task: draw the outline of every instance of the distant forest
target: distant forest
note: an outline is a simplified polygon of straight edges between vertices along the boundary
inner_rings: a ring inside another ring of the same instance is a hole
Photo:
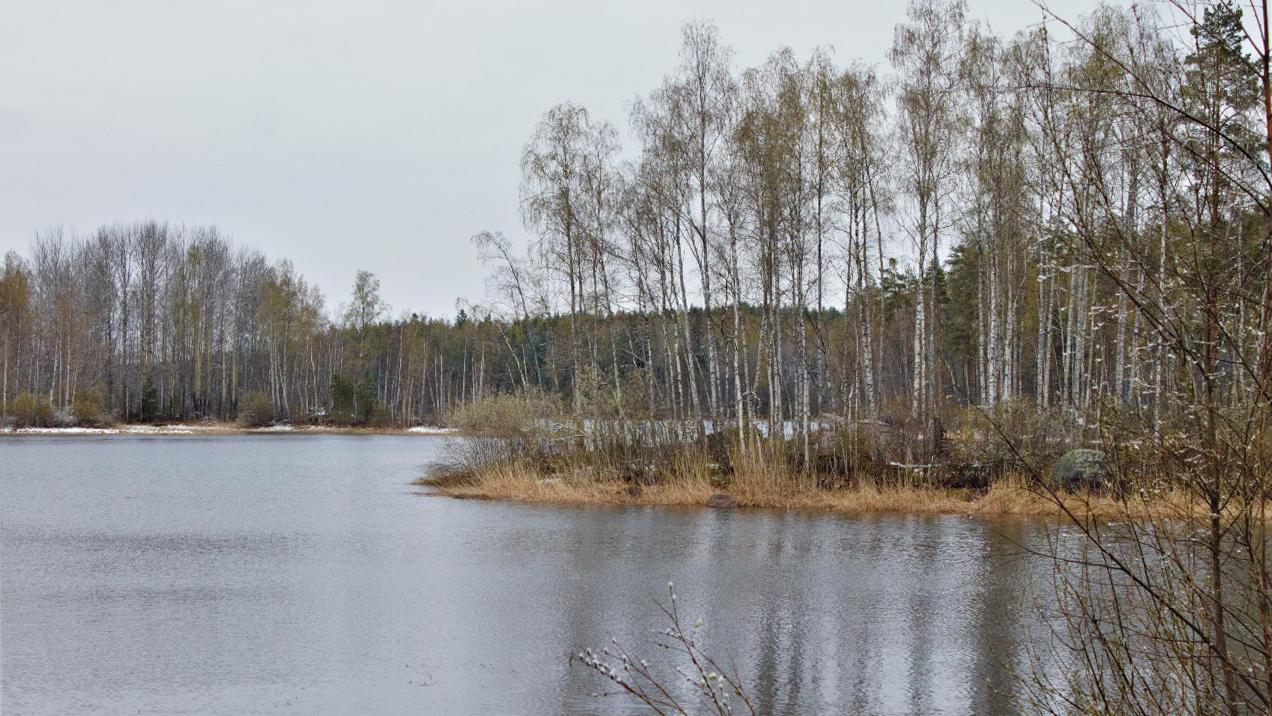
[[[624,152],[616,127],[569,102],[547,110],[521,156],[523,217],[536,239],[524,255],[498,232],[480,232],[473,241],[490,270],[485,300],[449,317],[388,316],[374,276],[359,271],[342,315],[289,264],[234,244],[215,229],[149,221],[104,226],[91,234],[41,231],[26,255],[8,254],[0,278],[0,340],[5,418],[40,406],[46,419],[71,420],[101,415],[128,420],[234,419],[250,394],[278,420],[408,424],[443,421],[460,404],[503,393],[547,394],[576,415],[712,420],[738,426],[759,418],[791,419],[805,436],[818,417],[911,422],[933,440],[968,407],[1011,405],[1078,416],[1110,405],[1157,424],[1183,416],[1203,392],[1218,404],[1248,394],[1264,369],[1269,305],[1267,112],[1259,65],[1246,53],[1241,11],[1231,3],[1215,3],[1188,29],[1173,35],[1149,12],[1102,8],[1071,28],[1053,21],[1008,39],[967,18],[960,2],[915,2],[897,31],[885,71],[856,61],[844,66],[826,49],[802,58],[780,49],[758,67],[741,69],[711,23],[686,24],[679,59],[661,85],[634,102],[626,135],[637,145]]]

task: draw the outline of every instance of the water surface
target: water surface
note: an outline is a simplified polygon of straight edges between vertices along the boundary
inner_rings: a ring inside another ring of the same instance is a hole
[[[674,579],[684,614],[704,620],[703,649],[738,669],[761,712],[1006,713],[1021,709],[1011,667],[1027,667],[1029,649],[1046,643],[1036,602],[1050,584],[1048,566],[1023,554],[1018,544],[1039,544],[1048,534],[1038,522],[988,522],[961,516],[843,516],[765,511],[541,506],[422,497],[408,483],[436,458],[447,438],[414,436],[258,435],[203,437],[0,437],[0,713],[9,714],[95,713],[278,714],[413,713],[638,713],[627,702],[591,696],[605,687],[593,674],[567,663],[567,655],[617,636],[635,651],[657,655],[651,632],[662,626],[654,601]]]

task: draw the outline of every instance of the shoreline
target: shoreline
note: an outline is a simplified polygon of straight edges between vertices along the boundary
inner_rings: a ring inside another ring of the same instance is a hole
[[[940,514],[997,517],[1007,516],[1064,518],[1065,514],[1058,504],[1020,479],[1006,479],[986,489],[916,487],[870,483],[831,489],[800,487],[787,480],[748,483],[744,481],[717,488],[707,479],[679,480],[639,487],[613,478],[544,476],[512,468],[498,467],[474,477],[456,480],[445,475],[421,477],[411,484],[433,490],[422,494],[436,497],[566,505],[647,506],[712,508],[707,501],[714,495],[727,494],[736,504],[726,509],[768,509],[848,514],[892,513],[933,515]],[[1191,503],[1181,495],[1172,494],[1121,501],[1107,494],[1065,493],[1060,497],[1074,516],[1107,519],[1136,519],[1205,517],[1205,506]]]
[[[283,424],[254,428],[243,427],[233,423],[173,423],[161,424],[127,423],[102,427],[0,428],[0,438],[11,437],[49,436],[54,437],[111,436],[218,436],[241,435],[307,435],[328,434],[373,435],[454,436],[460,434],[459,429],[434,426],[416,426],[409,428],[373,428]]]

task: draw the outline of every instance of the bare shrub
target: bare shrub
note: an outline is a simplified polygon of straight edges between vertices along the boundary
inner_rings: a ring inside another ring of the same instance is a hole
[[[561,412],[559,402],[550,396],[537,391],[515,394],[498,394],[460,405],[449,415],[448,423],[471,435],[509,437],[523,436],[541,432],[550,427],[551,422],[560,418]]]
[[[657,714],[713,713],[722,716],[742,711],[753,714],[755,710],[740,682],[735,670],[725,670],[697,644],[697,637],[703,626],[699,620],[686,629],[681,616],[673,583],[667,582],[668,599],[657,603],[667,625],[658,632],[654,646],[668,654],[670,663],[660,666],[632,653],[615,638],[598,650],[586,649],[571,657],[571,663],[577,663],[593,671],[618,689],[597,696],[626,696],[644,705]]]

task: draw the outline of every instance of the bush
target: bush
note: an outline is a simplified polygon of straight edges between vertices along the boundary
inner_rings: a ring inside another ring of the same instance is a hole
[[[952,456],[957,462],[980,466],[998,474],[1011,471],[1027,470],[1027,466],[1044,472],[1063,453],[1068,449],[1080,430],[1073,417],[1059,407],[1040,412],[1029,402],[1021,401],[998,406],[988,415],[973,406],[963,412],[957,428],[949,433]],[[1026,464],[1022,464],[1008,445],[1004,437],[1019,451]]]
[[[244,427],[262,427],[271,424],[275,418],[274,408],[271,399],[261,392],[251,392],[243,399],[238,412],[238,424]]]
[[[54,410],[46,397],[29,392],[21,392],[7,404],[7,412],[12,419],[15,427],[52,427],[55,419]]]
[[[495,395],[462,405],[452,411],[448,420],[448,424],[475,435],[505,437],[523,437],[547,431],[561,415],[559,404],[552,398],[541,393],[534,392],[527,394]]]
[[[558,431],[563,421],[558,402],[538,392],[527,395],[494,395],[458,407],[450,415],[447,423],[469,434],[461,440],[447,442],[443,461],[430,469],[430,477],[420,483],[438,486],[454,486],[471,483],[483,471],[500,466],[522,465],[542,475],[552,474],[566,462],[582,463],[602,459],[602,449],[585,450],[580,442],[559,439]]]
[[[97,390],[82,389],[76,392],[71,408],[71,418],[75,424],[84,427],[100,427],[111,422],[105,414],[100,395]]]

